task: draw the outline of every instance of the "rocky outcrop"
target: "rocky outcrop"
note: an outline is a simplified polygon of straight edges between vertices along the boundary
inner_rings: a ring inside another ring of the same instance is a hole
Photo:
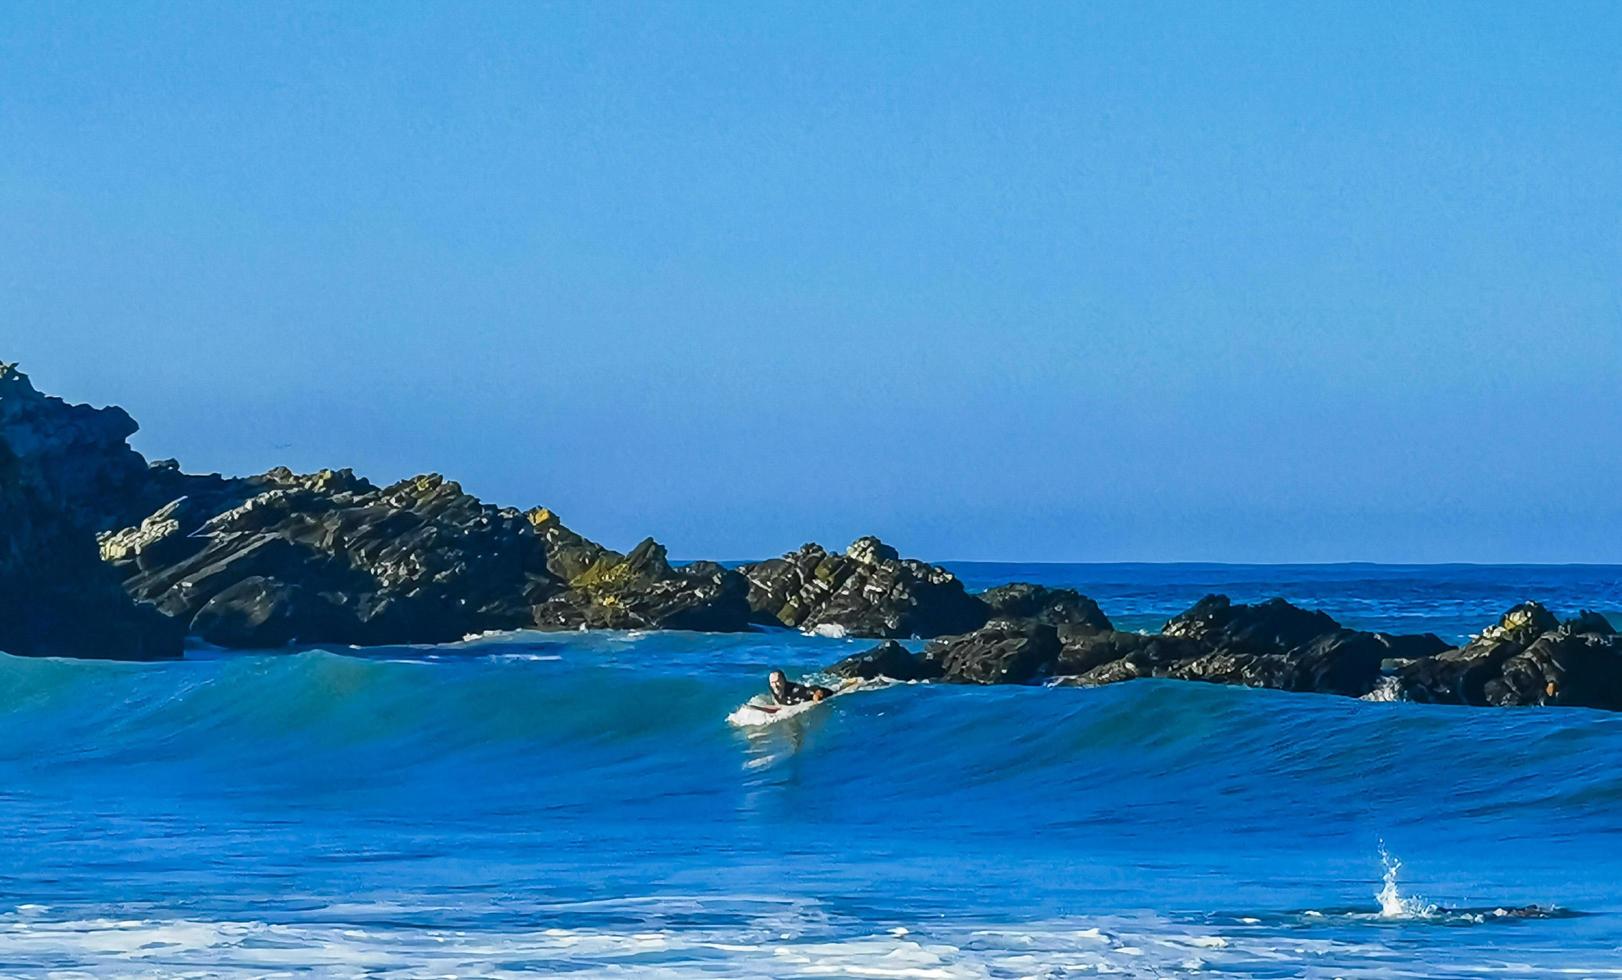
[[[1339,624],[1323,612],[1303,610],[1279,598],[1255,605],[1234,605],[1225,595],[1208,595],[1187,611],[1167,622],[1161,631],[1166,636],[1187,638],[1218,651],[1245,653],[1281,653],[1300,646],[1319,636],[1339,629]]]
[[[70,404],[59,398],[39,393],[16,365],[0,363],[0,442],[8,446],[11,454],[26,464],[28,478],[38,486],[49,488],[50,501],[71,524],[93,530],[120,524],[126,513],[139,513],[147,496],[149,469],[144,458],[128,446],[127,440],[139,427],[123,409]]]
[[[1402,663],[1395,670],[1392,695],[1406,700],[1452,704],[1510,706],[1552,704],[1622,710],[1622,641],[1605,617],[1586,612],[1563,624],[1539,603],[1526,603],[1509,610],[1500,621],[1462,648]]]
[[[1162,628],[1162,639],[1185,642],[1148,644],[1124,657],[1076,674],[1072,684],[1107,683],[1139,676],[1184,679],[1294,691],[1332,693],[1358,697],[1371,693],[1380,679],[1382,663],[1396,657],[1434,655],[1448,646],[1435,636],[1401,637],[1345,629],[1323,612],[1304,610],[1278,598],[1254,605],[1235,605],[1226,596],[1212,595],[1170,621]],[[1089,644],[1086,637],[1074,644],[1085,652]],[[1088,650],[1090,660],[1100,659]]]
[[[985,684],[1051,684],[1093,686],[1144,678],[1166,678],[1371,698],[1448,704],[1505,706],[1564,705],[1622,711],[1622,637],[1605,617],[1589,611],[1563,623],[1538,603],[1517,605],[1465,647],[1454,649],[1433,634],[1403,636],[1346,629],[1321,612],[1300,609],[1278,598],[1255,605],[1235,605],[1224,596],[1209,596],[1153,634],[1126,633],[1084,624],[1051,625],[1034,616],[1017,620],[995,620],[970,633],[938,639],[916,654],[892,642],[838,662],[829,671],[840,676]]]
[[[299,475],[280,467],[261,476],[209,485],[199,495],[170,501],[136,525],[106,534],[101,539],[102,556],[126,574],[128,591],[182,622],[193,637],[228,648],[269,648],[295,643],[385,644],[446,642],[476,632],[534,627],[546,629],[628,628],[734,630],[748,629],[747,585],[740,575],[710,564],[672,569],[661,546],[650,540],[623,556],[574,533],[544,508],[526,512],[489,506],[437,474],[422,475],[381,489],[347,469]]]
[[[1114,626],[1095,601],[1073,589],[1047,587],[1029,583],[1013,583],[981,592],[978,597],[987,607],[992,619],[1025,620],[1056,626],[1065,626],[1096,632],[1110,631]]]
[[[184,474],[172,460],[149,464],[126,443],[137,425],[122,409],[74,405],[39,393],[14,366],[0,364],[0,641],[11,652],[142,658],[178,655],[183,634],[228,647],[273,647],[294,643],[427,643],[458,639],[468,633],[507,628],[647,628],[739,630],[751,627],[744,577],[710,562],[675,568],[651,539],[624,556],[577,535],[542,507],[527,513],[489,506],[436,474],[380,488],[346,469],[298,475],[283,467],[246,479]]]
[[[924,651],[920,658],[936,665],[944,679],[960,683],[993,684],[1020,684],[1032,682],[1051,673],[1062,650],[1058,629],[1048,624],[1030,621],[996,620],[969,634],[933,642]]]
[[[176,500],[141,523],[140,527],[103,538],[103,550],[128,572],[128,591],[186,624],[193,636],[224,646],[276,646],[295,641],[363,644],[448,641],[476,631],[529,625],[531,607],[557,589],[538,538],[521,512],[488,506],[437,475],[422,476],[380,489],[345,469],[300,476],[280,468],[250,482],[254,494],[216,515]]]
[[[917,656],[895,640],[888,640],[870,650],[845,658],[828,668],[828,673],[838,677],[866,680],[885,678],[900,681],[918,681],[938,679],[941,675],[941,668],[933,660]]]
[[[1174,634],[1158,637],[1121,657],[1072,676],[1067,682],[1087,686],[1143,677],[1162,677],[1303,692],[1329,693],[1360,697],[1370,694],[1379,682],[1382,663],[1404,651],[1424,650],[1431,655],[1447,648],[1445,643],[1436,637],[1400,637],[1337,628],[1292,647],[1267,650],[1234,646],[1213,647],[1207,642]]]
[[[121,492],[147,470],[144,461],[122,442],[135,426],[123,412],[66,403],[40,394],[14,365],[0,363],[0,650],[17,655],[146,660],[179,656],[181,633],[155,610],[135,604],[119,586],[116,574],[99,560],[94,531],[99,521],[111,519],[99,494]]]
[[[865,537],[854,542],[843,554],[831,553],[813,543],[782,557],[743,566],[740,570],[748,580],[748,603],[760,623],[829,634],[885,638],[931,637],[974,630],[985,624],[990,614],[985,604],[965,591],[961,582],[947,570],[915,560],[902,559],[894,549],[875,538]]]
[[[534,609],[534,623],[545,629],[671,629],[735,633],[749,628],[751,612],[747,599],[747,583],[740,575],[712,562],[696,562],[678,569],[669,564],[664,547],[649,538],[625,555],[602,550],[593,562],[569,580],[567,588]],[[560,558],[552,563],[571,569],[578,563]]]
[[[1434,657],[1448,649],[1436,636],[1401,637],[1344,629],[1326,614],[1301,609],[1279,599],[1255,605],[1235,605],[1224,596],[1208,596],[1153,635],[1115,631],[1095,616],[1063,617],[1073,621],[1054,626],[1034,614],[1017,620],[996,620],[968,634],[936,640],[918,654],[883,648],[840,662],[839,671],[860,669],[890,676],[923,674],[953,682],[1022,684],[1050,680],[1076,685],[1097,685],[1150,677],[1172,678],[1364,697],[1376,689],[1385,663]],[[1028,614],[1051,605],[1038,597],[1002,605]],[[1097,608],[1084,597],[1064,597],[1063,608]]]

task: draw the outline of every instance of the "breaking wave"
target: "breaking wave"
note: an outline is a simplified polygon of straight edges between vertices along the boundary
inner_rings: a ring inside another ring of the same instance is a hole
[[[1622,719],[1584,711],[1467,710],[1156,681],[1089,690],[896,685],[854,692],[777,724],[740,729],[726,722],[777,666],[801,675],[865,644],[789,633],[731,637],[654,634],[484,635],[452,647],[201,656],[158,666],[0,658],[0,810],[14,834],[0,867],[17,910],[0,918],[0,959],[7,971],[235,975],[304,968],[332,975],[560,972],[645,975],[1060,976],[1085,973],[1375,976],[1622,970],[1605,924],[1612,912]]]

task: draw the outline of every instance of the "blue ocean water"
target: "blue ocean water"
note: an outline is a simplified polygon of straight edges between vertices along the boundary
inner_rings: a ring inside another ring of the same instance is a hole
[[[1622,975],[1622,716],[1579,710],[1488,710],[1382,703],[1171,682],[1139,682],[1094,690],[898,685],[853,693],[779,724],[744,730],[725,721],[775,666],[808,672],[868,643],[779,632],[740,636],[657,633],[488,636],[449,646],[243,654],[197,652],[181,663],[142,665],[0,658],[1,974],[77,976],[828,976],[893,978],[1129,976],[1445,977]],[[1525,597],[1564,612],[1622,609],[1622,567],[957,565],[973,588],[1018,578],[1083,588],[1124,626],[1154,626],[1210,590],[1245,601],[1280,594],[1357,626],[1466,635]]]

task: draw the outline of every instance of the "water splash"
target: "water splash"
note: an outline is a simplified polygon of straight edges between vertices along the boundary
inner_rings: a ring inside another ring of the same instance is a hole
[[[1390,853],[1382,838],[1378,844],[1378,851],[1383,870],[1382,888],[1374,895],[1380,906],[1379,917],[1392,919],[1425,918],[1437,913],[1437,906],[1426,902],[1421,896],[1403,896],[1398,887],[1399,872],[1402,866],[1401,860]]]

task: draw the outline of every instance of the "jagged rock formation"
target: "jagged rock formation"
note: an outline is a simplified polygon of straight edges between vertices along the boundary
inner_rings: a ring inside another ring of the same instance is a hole
[[[1062,650],[1058,629],[1048,624],[1029,621],[996,620],[969,634],[949,640],[933,641],[920,656],[940,669],[941,677],[957,682],[982,684],[1028,683],[1051,672]]]
[[[1052,588],[1029,583],[1012,583],[988,590],[977,596],[987,606],[991,618],[1007,620],[1027,620],[1054,626],[1066,626],[1098,632],[1113,630],[1113,625],[1094,600],[1068,588]]]
[[[940,668],[934,661],[916,655],[894,640],[888,640],[871,649],[846,658],[829,667],[827,672],[838,677],[866,680],[881,678],[903,681],[933,680],[942,676]]]
[[[1509,610],[1499,622],[1466,646],[1434,656],[1402,663],[1395,672],[1392,695],[1408,700],[1453,704],[1501,706],[1551,704],[1622,710],[1622,640],[1606,618],[1587,611],[1564,624],[1540,604],[1531,601]]]
[[[273,647],[295,641],[363,644],[448,641],[479,630],[529,626],[531,607],[557,589],[538,538],[521,512],[489,507],[437,475],[422,476],[380,489],[346,469],[299,476],[280,468],[245,484],[254,493],[217,514],[183,499],[166,505],[136,528],[103,537],[103,553],[127,571],[129,592],[187,624],[192,635],[225,646]]]
[[[917,654],[891,642],[830,666],[835,675],[986,684],[1042,682],[1091,686],[1142,678],[1170,678],[1298,691],[1457,704],[1502,705],[1560,704],[1622,710],[1622,639],[1604,617],[1588,612],[1563,624],[1537,603],[1519,605],[1467,646],[1455,650],[1434,635],[1399,636],[1346,629],[1321,612],[1304,610],[1278,599],[1255,605],[1236,605],[1223,596],[1209,596],[1150,636],[1074,624],[1054,626],[1036,619],[995,620],[978,630],[934,641]]]
[[[69,404],[40,394],[14,365],[0,363],[0,651],[21,655],[147,660],[180,655],[180,634],[161,614],[132,602],[119,586],[116,575],[99,560],[94,535],[96,522],[109,518],[99,495],[126,491],[146,469],[144,461],[123,444],[135,425],[122,411]]]
[[[747,600],[747,584],[741,576],[712,562],[696,562],[676,570],[669,564],[664,547],[649,537],[626,555],[604,550],[593,563],[569,580],[567,588],[533,610],[535,624],[546,629],[674,629],[733,633],[749,628],[751,613]]]
[[[976,629],[986,622],[990,613],[985,604],[965,591],[961,582],[947,570],[918,561],[901,558],[895,550],[872,536],[856,540],[843,554],[831,553],[813,543],[783,557],[743,566],[740,570],[748,580],[748,603],[762,623],[840,635],[880,637],[930,637]]]
[[[187,624],[192,636],[228,647],[273,647],[295,642],[357,644],[447,642],[475,632],[533,627],[557,629],[602,628],[747,629],[746,585],[740,576],[715,567],[670,568],[661,546],[649,540],[629,555],[619,555],[570,531],[544,508],[525,513],[486,505],[454,483],[432,473],[380,488],[344,469],[301,476],[279,468],[213,497],[212,505],[232,504],[217,514],[184,498],[168,504],[136,526],[103,537],[103,555],[128,572],[128,590]]]
[[[283,467],[246,479],[184,474],[172,460],[150,465],[126,443],[137,426],[123,410],[71,405],[41,394],[11,365],[0,367],[0,647],[11,652],[142,658],[178,655],[183,634],[224,646],[265,648],[299,642],[364,644],[441,642],[492,629],[620,627],[737,630],[750,628],[746,581],[738,574],[706,562],[674,569],[651,539],[624,556],[572,532],[543,507],[526,513],[485,504],[441,476],[425,475],[380,488],[346,469],[298,475]]]

